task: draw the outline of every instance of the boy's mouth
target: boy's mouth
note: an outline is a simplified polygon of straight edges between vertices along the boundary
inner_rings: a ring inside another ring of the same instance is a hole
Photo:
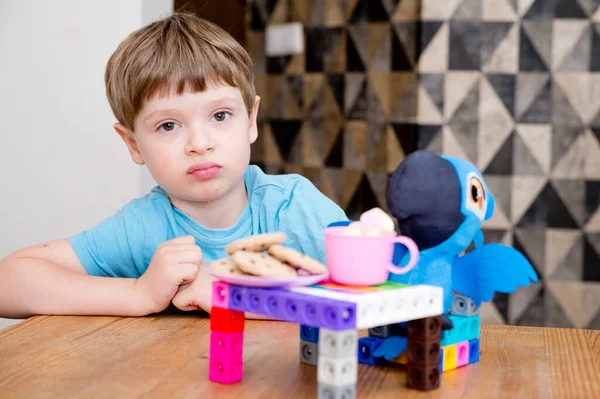
[[[194,165],[187,169],[187,173],[193,177],[199,180],[208,180],[214,178],[220,171],[222,167],[220,165],[210,162],[203,162]]]

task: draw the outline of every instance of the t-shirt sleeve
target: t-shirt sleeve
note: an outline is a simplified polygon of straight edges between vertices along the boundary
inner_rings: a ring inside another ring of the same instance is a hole
[[[324,230],[330,223],[348,220],[346,214],[337,204],[322,193],[306,178],[300,177],[289,182],[283,192],[283,201],[276,218],[276,229],[285,233],[287,237],[286,245],[291,247],[325,264],[324,235]]]
[[[116,213],[93,227],[73,236],[69,237],[69,242],[86,270],[90,275],[112,277],[125,277],[136,278],[140,276],[140,270],[144,270],[144,246],[145,236],[143,219],[136,203],[132,201]]]

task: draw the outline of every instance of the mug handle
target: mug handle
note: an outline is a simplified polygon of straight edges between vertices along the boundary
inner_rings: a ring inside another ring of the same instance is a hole
[[[403,267],[399,267],[395,265],[390,261],[390,263],[387,267],[388,271],[395,274],[404,274],[406,273],[415,267],[419,259],[419,252],[418,248],[416,244],[411,238],[404,236],[399,236],[394,238],[394,243],[399,243],[405,246],[408,250],[410,254],[410,259],[407,265]]]

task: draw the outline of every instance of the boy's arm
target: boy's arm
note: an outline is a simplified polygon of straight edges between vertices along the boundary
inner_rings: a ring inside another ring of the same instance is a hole
[[[136,287],[136,279],[97,277],[89,276],[66,238],[30,247],[13,253],[0,261],[0,317],[23,318],[36,314],[109,315],[137,316],[148,313]]]

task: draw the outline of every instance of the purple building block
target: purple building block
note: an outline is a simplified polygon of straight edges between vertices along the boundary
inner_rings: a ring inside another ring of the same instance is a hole
[[[281,320],[293,322],[312,327],[321,327],[333,330],[346,330],[356,328],[356,307],[355,303],[311,296],[277,288],[253,288],[230,285],[229,290],[229,305],[230,309],[264,315]]]

